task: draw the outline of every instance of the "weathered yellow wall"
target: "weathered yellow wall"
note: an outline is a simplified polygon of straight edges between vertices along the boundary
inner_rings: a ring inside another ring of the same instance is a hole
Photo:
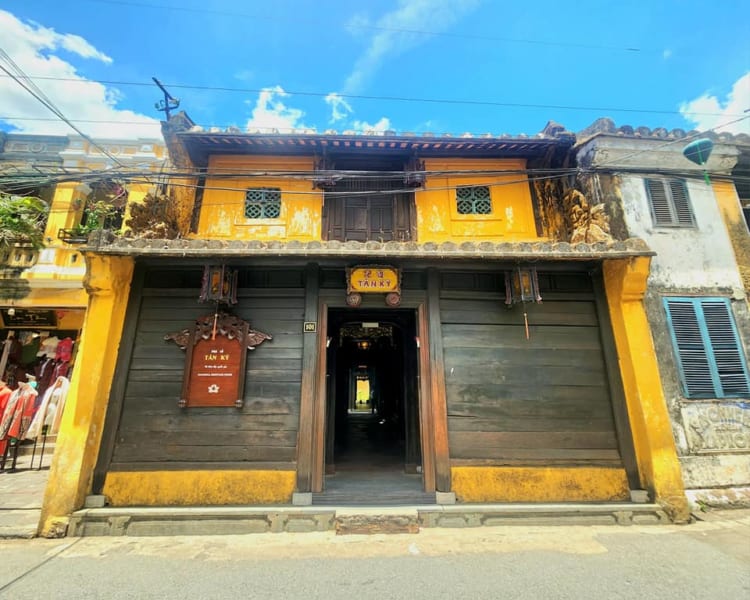
[[[68,229],[77,224],[85,205],[86,198],[91,189],[87,185],[76,182],[66,182],[57,184],[51,205],[45,233],[46,246],[58,246],[63,244],[58,238],[59,229]]]
[[[653,342],[643,302],[650,268],[650,257],[604,261],[604,282],[619,362],[641,483],[668,512],[673,520],[680,522],[689,520],[689,510],[669,417],[661,383]]]
[[[418,242],[467,241],[496,241],[536,240],[537,235],[530,190],[526,175],[522,174],[494,175],[478,175],[472,176],[429,176],[424,189],[416,192]],[[427,171],[473,170],[477,171],[500,170],[520,170],[525,168],[526,160],[479,160],[455,159],[449,160],[425,159],[425,167]],[[464,215],[457,212],[455,187],[466,185],[490,185],[492,208],[492,215]]]
[[[217,505],[290,503],[296,480],[296,471],[252,470],[221,470],[217,471],[165,471],[143,472],[111,472],[107,474],[103,492],[111,506]]]
[[[89,295],[89,302],[83,329],[84,333],[78,351],[66,404],[51,467],[40,519],[40,534],[47,536],[58,536],[64,534],[68,516],[83,505],[86,496],[90,491],[93,472],[99,449],[107,404],[121,337],[134,263],[132,257],[102,256],[91,255],[86,257],[88,267],[84,285]]]
[[[740,201],[733,183],[721,181],[713,181],[712,184],[719,208],[728,230],[745,290],[750,294],[750,234],[742,212]]]
[[[503,175],[449,176],[428,177],[424,190],[415,190],[418,242],[467,241],[509,241],[538,239],[529,184],[524,174]],[[200,223],[196,237],[263,240],[290,240],[309,241],[321,239],[323,192],[316,191],[309,180],[273,177],[272,172],[268,177],[224,178],[208,175],[202,203]],[[312,157],[298,158],[263,156],[212,156],[209,161],[209,175],[247,170],[259,173],[277,171],[311,171],[314,166]],[[277,187],[282,189],[281,216],[277,219],[245,219],[244,214],[244,190],[251,187]],[[490,185],[493,210],[491,215],[460,215],[456,208],[455,185]],[[464,159],[440,160],[424,160],[427,171],[442,170],[520,170],[525,168],[525,160],[468,160]]]
[[[198,231],[195,237],[242,239],[249,240],[292,240],[305,241],[320,240],[323,193],[315,191],[310,180],[274,177],[272,173],[266,177],[222,178],[214,176],[223,173],[250,171],[258,173],[277,171],[311,171],[313,167],[313,157],[296,158],[265,156],[261,157],[247,156],[212,156],[209,161],[209,175],[206,179]],[[282,190],[281,213],[278,219],[247,219],[244,215],[245,189],[257,187],[276,187]]]
[[[629,500],[629,488],[626,474],[623,469],[611,468],[579,467],[519,467],[467,466],[469,467],[451,467],[452,488],[460,502],[564,502],[577,501],[584,502]]]

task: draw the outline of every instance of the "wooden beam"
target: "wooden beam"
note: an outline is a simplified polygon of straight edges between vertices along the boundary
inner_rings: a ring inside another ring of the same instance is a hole
[[[112,385],[107,406],[101,444],[93,474],[92,491],[96,494],[101,493],[113,455],[119,426],[121,418],[125,392],[128,380],[128,372],[134,348],[138,320],[141,304],[140,298],[143,289],[145,277],[145,269],[140,265],[135,268],[129,300],[125,315],[123,332]]]
[[[640,489],[640,479],[633,438],[617,352],[603,279],[601,271],[597,271],[593,276],[593,281],[595,293],[595,300],[599,321],[600,334],[610,390],[610,397],[616,433],[619,441],[620,454],[628,479],[631,489]]]
[[[436,487],[435,476],[434,429],[432,413],[431,390],[431,380],[429,354],[429,336],[425,304],[420,304],[417,310],[419,347],[419,398],[420,432],[422,455],[422,465],[424,488],[425,492],[434,492]]]
[[[312,492],[313,456],[313,435],[315,420],[315,386],[317,378],[318,358],[318,339],[321,334],[319,328],[316,333],[309,332],[304,334],[303,341],[302,370],[302,386],[300,402],[300,418],[297,445],[297,492]],[[313,263],[307,265],[305,283],[306,284],[304,322],[317,322],[318,315],[319,269],[317,264]]]
[[[435,269],[430,269],[428,273],[427,288],[427,310],[429,341],[430,386],[430,396],[432,412],[436,483],[437,490],[443,492],[451,492],[451,475],[449,449],[447,407],[445,377],[443,357],[443,345],[439,299],[440,285],[439,272]]]
[[[314,423],[312,445],[313,450],[312,461],[312,492],[323,492],[325,469],[326,432],[327,382],[327,335],[328,309],[326,304],[321,303],[318,312],[318,324],[317,355],[318,359],[315,388]]]

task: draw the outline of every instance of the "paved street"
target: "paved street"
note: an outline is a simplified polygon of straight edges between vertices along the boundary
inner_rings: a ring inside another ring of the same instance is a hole
[[[38,598],[161,598],[243,598],[372,599],[399,598],[536,599],[624,598],[651,599],[738,599],[750,597],[750,510],[706,516],[709,520],[688,526],[501,527],[466,529],[430,529],[411,535],[337,536],[331,533],[265,534],[238,536],[85,538],[57,540],[0,540],[0,598],[15,599]]]

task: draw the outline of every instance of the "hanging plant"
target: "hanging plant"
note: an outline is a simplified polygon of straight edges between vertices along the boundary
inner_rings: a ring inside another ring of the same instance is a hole
[[[14,196],[0,192],[0,246],[6,246],[20,242],[29,244],[36,249],[44,247],[44,231],[49,208],[44,201],[36,197]]]

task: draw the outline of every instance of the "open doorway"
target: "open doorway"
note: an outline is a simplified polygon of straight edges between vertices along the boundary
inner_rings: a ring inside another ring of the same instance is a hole
[[[328,315],[327,344],[326,437],[326,493],[345,489],[355,494],[359,490],[375,502],[395,493],[422,492],[419,402],[418,357],[415,311],[406,309],[374,310],[352,309],[330,309]]]

